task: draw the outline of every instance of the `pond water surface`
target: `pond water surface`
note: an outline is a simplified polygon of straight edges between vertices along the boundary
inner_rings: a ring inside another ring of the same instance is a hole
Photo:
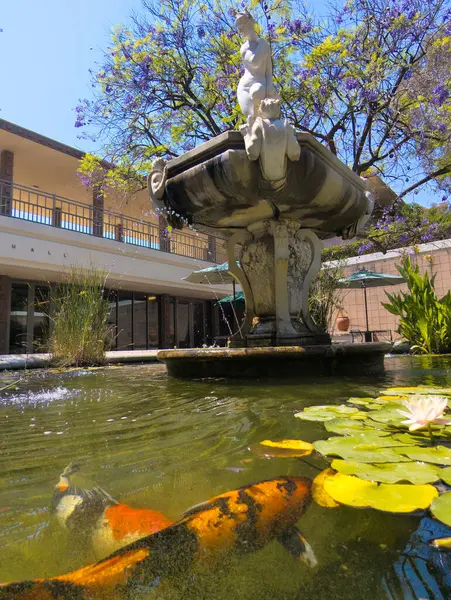
[[[178,381],[167,377],[164,367],[157,365],[125,367],[52,375],[30,374],[16,389],[0,392],[0,581],[46,577],[69,571],[94,561],[93,553],[74,532],[69,536],[51,519],[49,507],[53,488],[66,464],[74,460],[82,461],[81,481],[87,486],[99,485],[116,498],[135,507],[158,509],[175,520],[189,507],[215,495],[255,481],[286,474],[314,477],[325,464],[318,459],[260,458],[248,448],[264,439],[300,438],[309,442],[328,435],[321,424],[304,422],[294,418],[294,413],[311,404],[341,403],[351,396],[370,396],[389,385],[451,385],[450,358],[387,358],[385,375],[376,376],[357,372],[355,377],[321,377],[314,381]],[[186,584],[183,590],[165,591],[164,598],[289,600],[372,599],[387,598],[381,580],[387,575],[421,518],[405,517],[343,507],[331,510],[313,504],[298,524],[313,548],[319,563],[314,571],[290,556],[276,541],[258,552],[226,563]],[[451,591],[443,590],[443,598],[451,598]],[[148,597],[159,598],[157,589]]]

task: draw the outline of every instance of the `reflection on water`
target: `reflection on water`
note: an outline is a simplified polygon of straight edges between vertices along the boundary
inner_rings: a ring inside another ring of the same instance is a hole
[[[249,483],[283,474],[314,476],[323,463],[310,457],[306,460],[256,457],[247,448],[263,439],[300,438],[310,441],[326,436],[322,424],[301,422],[292,415],[309,404],[339,403],[351,396],[370,396],[386,385],[450,385],[449,358],[388,358],[386,374],[377,378],[359,373],[353,378],[321,378],[317,381],[207,381],[187,382],[168,379],[163,367],[153,366],[108,369],[75,376],[71,374],[41,378],[37,376],[17,390],[4,390],[0,402],[0,581],[57,575],[92,562],[95,558],[89,545],[76,531],[69,535],[50,519],[49,508],[53,488],[64,467],[73,460],[82,461],[83,485],[99,485],[118,499],[135,507],[159,510],[175,521],[185,509],[213,496]],[[312,600],[386,598],[381,578],[391,570],[420,519],[345,508],[330,510],[312,505],[300,523],[304,535],[313,547],[320,566],[311,571],[274,542],[255,554],[231,561],[184,584],[183,589],[151,593],[151,598],[266,599]]]

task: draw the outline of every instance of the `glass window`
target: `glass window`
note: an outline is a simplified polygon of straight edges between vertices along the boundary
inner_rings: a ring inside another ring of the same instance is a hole
[[[44,352],[48,351],[49,331],[50,297],[50,291],[48,286],[37,286],[35,288],[33,324],[33,350],[36,352]]]
[[[153,295],[149,295],[147,298],[148,322],[148,348],[159,348],[159,303],[157,297]],[[172,311],[173,313],[173,306]]]
[[[194,335],[194,339],[193,343],[194,347],[200,347],[206,343],[206,332],[205,319],[204,302],[193,302],[193,315]]]
[[[107,349],[111,350],[115,350],[117,347],[117,292],[114,290],[105,290],[104,295],[108,300],[109,305],[108,328],[108,338]]]
[[[189,303],[180,301],[177,304],[177,348],[186,348],[190,347],[189,317]]]
[[[134,292],[134,304],[133,311],[134,309],[133,322],[133,349],[147,349],[147,318],[146,314],[147,298],[146,294]]]
[[[27,350],[27,325],[28,303],[28,298],[29,286],[25,284],[12,284],[11,301],[10,326],[10,353],[25,353]]]
[[[168,332],[168,336],[169,348],[175,347],[175,305],[176,307],[175,299],[171,299],[169,302],[169,323],[167,324]]]
[[[118,291],[118,302],[117,306],[118,314],[118,340],[117,349],[128,350],[132,350],[133,348],[132,332],[133,306],[133,293],[125,291]]]

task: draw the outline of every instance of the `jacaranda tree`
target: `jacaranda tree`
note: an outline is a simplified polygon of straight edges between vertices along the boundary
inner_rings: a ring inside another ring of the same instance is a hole
[[[252,0],[247,6],[257,20],[261,35],[269,40],[273,51],[276,84],[279,90],[285,115],[297,129],[310,132],[359,175],[370,173],[379,175],[403,197],[428,184],[446,188],[451,170],[451,95],[451,0],[349,0],[344,4],[338,0],[324,19],[312,14],[297,0]],[[80,167],[85,183],[120,185],[146,173],[155,157],[173,157],[226,130],[237,127],[243,119],[235,99],[241,64],[239,49],[242,42],[235,28],[234,9],[244,8],[221,0],[143,0],[143,12],[132,18],[130,26],[120,26],[115,29],[101,67],[92,73],[95,98],[82,100],[76,110],[76,125],[98,140],[102,158],[114,163],[118,168],[105,169],[97,158],[88,155]]]

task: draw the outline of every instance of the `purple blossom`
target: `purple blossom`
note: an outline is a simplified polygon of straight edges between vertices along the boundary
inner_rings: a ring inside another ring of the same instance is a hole
[[[435,105],[441,107],[446,100],[447,100],[449,96],[449,92],[445,87],[444,85],[438,85],[440,86],[436,86],[433,90],[434,95],[431,101]]]
[[[85,124],[83,120],[79,117],[77,117],[77,118],[74,125],[76,128],[83,127]]]
[[[355,89],[358,87],[359,83],[359,82],[356,78],[350,77],[345,79],[345,85],[346,89],[350,91]]]
[[[201,24],[197,29],[197,34],[199,38],[201,38],[205,37],[206,33],[205,29]]]

